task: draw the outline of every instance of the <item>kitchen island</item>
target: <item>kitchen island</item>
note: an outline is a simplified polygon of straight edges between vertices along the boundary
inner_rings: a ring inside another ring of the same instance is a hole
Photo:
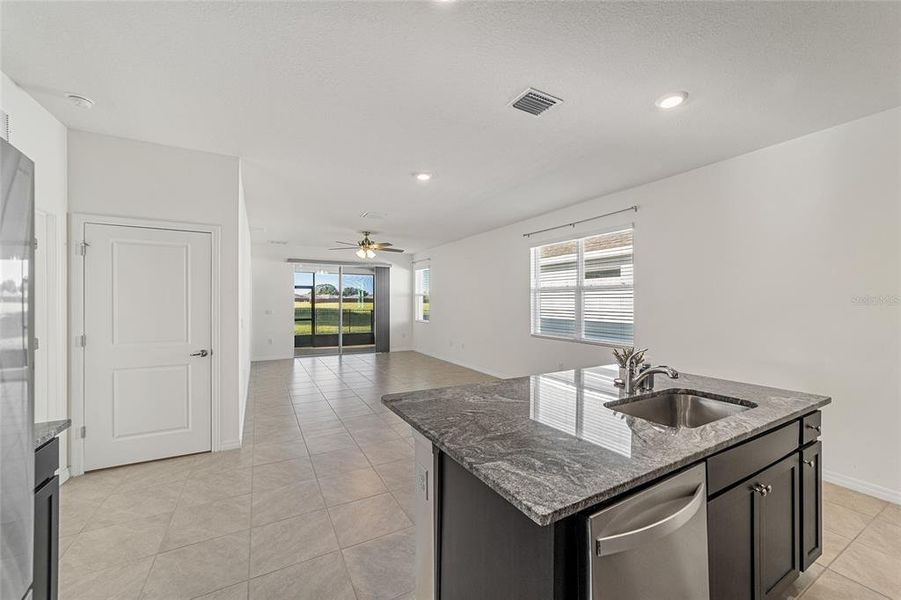
[[[672,597],[706,597],[717,598],[776,598],[821,552],[819,408],[831,402],[827,397],[693,375],[658,380],[655,391],[626,394],[613,384],[619,372],[613,365],[566,371],[483,384],[390,395],[382,402],[433,445],[433,524],[417,522],[417,527],[434,527],[434,587],[441,600],[464,598],[568,599],[647,597],[666,588]],[[672,426],[631,415],[640,400],[691,400],[697,404],[728,408],[724,415],[699,426]],[[704,546],[689,548],[673,531],[689,521],[703,528]],[[656,493],[659,484],[682,475],[700,478],[698,483]],[[644,542],[644,548],[627,548],[629,538]],[[648,505],[653,494],[665,496],[657,505]],[[678,544],[662,560],[667,543]],[[606,520],[602,537],[593,529]]]

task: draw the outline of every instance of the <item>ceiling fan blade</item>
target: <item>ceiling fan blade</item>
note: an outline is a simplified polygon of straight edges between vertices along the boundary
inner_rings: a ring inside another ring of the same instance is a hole
[[[405,252],[405,250],[396,248],[383,248],[379,251],[386,252],[392,252],[401,253]]]
[[[359,244],[357,243],[353,243],[341,241],[336,241],[335,243],[347,245],[356,247]]]
[[[392,243],[384,242],[374,242],[370,245],[373,249],[390,247],[394,245]]]
[[[329,250],[351,250],[354,248],[346,247],[341,247],[337,248],[329,248]]]

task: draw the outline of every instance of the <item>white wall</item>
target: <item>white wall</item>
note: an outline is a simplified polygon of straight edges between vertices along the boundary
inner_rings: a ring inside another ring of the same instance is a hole
[[[239,333],[240,329],[239,288],[239,163],[237,158],[70,130],[68,139],[69,177],[69,209],[74,213],[121,216],[215,225],[220,226],[220,347],[215,349],[221,358],[220,383],[221,408],[219,422],[222,449],[240,446],[240,366]]]
[[[246,208],[243,175],[239,164],[238,210],[238,227],[239,249],[238,262],[239,296],[238,300],[239,310],[239,361],[238,365],[239,373],[239,437],[243,440],[243,426],[249,385],[251,353],[251,320],[252,286],[251,237]]]
[[[638,214],[610,218],[575,228],[572,238],[629,220],[635,220],[636,343],[650,348],[650,358],[685,371],[829,395],[835,400],[824,412],[825,465],[831,480],[901,502],[901,382],[899,378],[899,340],[901,329],[899,235],[901,109],[895,109],[702,168],[419,253],[417,259],[431,257],[431,323],[414,323],[414,349],[504,377],[611,362],[609,348],[532,338],[529,333],[529,242],[521,234],[638,204]],[[854,299],[867,296],[892,296],[895,301],[871,306]],[[536,244],[561,235],[559,231],[531,239]]]
[[[264,244],[253,244],[253,302],[252,357],[253,361],[293,358],[293,279],[294,265],[286,262],[286,258],[298,258],[315,260],[346,260],[353,263],[355,258],[351,252],[344,256],[324,249],[299,246],[275,246]],[[375,262],[391,264],[390,275],[390,351],[408,350],[412,348],[412,281],[410,256],[386,256],[383,252]]]
[[[67,373],[67,307],[66,290],[67,272],[66,247],[67,239],[66,216],[68,203],[67,184],[67,129],[61,123],[4,74],[0,73],[0,108],[9,115],[11,133],[8,141],[35,162],[35,202],[36,216],[45,239],[39,239],[39,253],[47,272],[47,280],[36,279],[36,296],[46,299],[38,316],[45,322],[35,324],[41,333],[40,348],[36,356],[36,378],[40,393],[36,394],[35,419],[39,421],[68,418],[68,408],[66,379]],[[63,481],[68,477],[68,433],[60,436],[60,474]]]

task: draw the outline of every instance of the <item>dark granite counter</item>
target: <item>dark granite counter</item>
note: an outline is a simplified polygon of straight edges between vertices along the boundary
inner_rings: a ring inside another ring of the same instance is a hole
[[[45,422],[35,423],[33,430],[33,447],[36,449],[60,434],[71,426],[71,420],[66,419],[62,420],[58,420]]]
[[[618,374],[615,364],[507,380],[498,383],[470,385],[383,396],[383,403],[447,454],[539,525],[547,525],[704,458],[716,452],[822,407],[832,400],[828,397],[686,374],[675,381],[659,375],[656,379],[656,392],[667,389],[703,392],[743,404],[751,403],[755,407],[697,428],[670,428],[617,412],[604,404],[625,398],[612,381]]]

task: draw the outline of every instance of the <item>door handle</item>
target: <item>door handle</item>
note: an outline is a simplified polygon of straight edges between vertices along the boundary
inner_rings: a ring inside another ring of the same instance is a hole
[[[209,352],[204,349],[194,353],[192,353],[188,356],[197,357],[204,357],[208,356]]]
[[[601,557],[630,550],[676,531],[691,520],[706,500],[705,487],[702,482],[696,489],[689,501],[672,514],[644,527],[630,531],[605,537],[595,539],[595,550],[596,556]]]
[[[821,433],[821,427],[820,425],[816,425],[806,424],[806,428],[814,430],[818,433]]]
[[[803,463],[808,466],[813,467],[815,464],[814,460],[802,460]]]
[[[752,491],[764,497],[770,494],[773,490],[772,485],[768,485],[757,483],[752,487]]]

